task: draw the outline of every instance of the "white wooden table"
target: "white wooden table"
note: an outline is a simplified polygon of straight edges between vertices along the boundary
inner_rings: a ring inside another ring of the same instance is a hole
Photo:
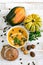
[[[25,56],[23,55],[23,53],[19,50],[19,58],[16,61],[6,61],[6,60],[2,59],[1,55],[0,55],[0,65],[21,65],[19,59],[20,57],[23,57],[22,62],[24,63],[22,65],[27,65],[28,62],[30,62],[30,65],[32,65],[32,63],[31,62],[34,61],[36,65],[43,65],[43,32],[41,33],[42,36],[41,36],[41,38],[39,38],[38,40],[34,41],[31,42],[31,44],[33,43],[34,44],[36,45],[36,48],[33,50],[36,54],[35,58],[32,58],[29,56],[29,54]],[[9,8],[12,8],[16,6],[24,6],[26,10],[27,16],[28,14],[35,13],[39,14],[41,16],[42,19],[42,26],[41,29],[43,29],[43,3],[0,3],[0,10],[2,11],[0,12],[0,28],[3,29],[7,25],[4,22],[3,16],[5,16],[9,12]],[[7,43],[7,39],[6,38],[4,35],[3,37],[0,37],[0,52],[3,45],[5,44],[9,44]],[[1,40],[4,39],[5,41],[4,43],[1,43]],[[3,34],[3,30],[0,30],[0,34]],[[39,45],[37,45],[37,42],[40,42],[40,44]],[[33,0],[29,0],[29,1],[33,1]],[[8,2],[8,0],[6,2]],[[36,0],[37,2],[38,0]],[[42,50],[41,52],[40,50]],[[11,0],[12,1],[12,0]],[[16,0],[17,1],[17,0]],[[24,0],[25,1],[25,0]],[[27,0],[26,0],[27,1]],[[35,0],[34,0],[35,1]],[[40,1],[40,0],[39,0]],[[4,1],[3,1],[4,2]],[[30,43],[30,42],[29,43]]]
[[[1,3],[5,3],[12,2],[43,2],[43,0],[0,0]]]

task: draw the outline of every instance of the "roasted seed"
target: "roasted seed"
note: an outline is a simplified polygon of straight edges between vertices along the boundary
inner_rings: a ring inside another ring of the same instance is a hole
[[[10,37],[12,34],[13,33],[10,33]]]
[[[34,49],[35,47],[34,43],[33,45],[32,43],[31,48]]]
[[[39,43],[40,42],[36,43],[39,44]]]
[[[0,35],[0,36],[4,36],[2,35]]]
[[[6,19],[6,16],[3,16],[4,19]]]
[[[4,29],[3,32],[6,32]]]
[[[10,8],[9,9],[10,11]]]
[[[23,33],[23,31],[19,30],[20,33]]]
[[[9,23],[6,23],[6,25],[9,25]]]
[[[10,37],[13,38],[13,36]]]
[[[21,32],[21,30],[18,31]]]
[[[34,64],[36,63],[32,62],[33,65],[36,65]]]
[[[22,38],[20,39],[24,41],[23,42],[27,41],[27,39],[26,38]]]
[[[27,50],[30,50],[31,49],[31,45],[28,45],[27,48]]]
[[[22,58],[19,59],[22,60]]]
[[[3,34],[6,36],[6,33]]]
[[[19,63],[24,64],[22,62]]]
[[[30,55],[31,57],[35,57],[35,53],[32,51],[31,50]]]
[[[11,30],[14,31],[14,29]]]
[[[21,51],[24,51],[26,49],[23,47],[22,46]]]
[[[10,29],[12,27],[7,28]]]
[[[27,64],[30,65],[30,63]]]
[[[6,22],[6,21],[7,20],[3,21]]]
[[[4,42],[4,40],[0,41],[3,42]]]
[[[26,49],[22,52],[26,55],[28,54],[28,51]]]
[[[3,29],[6,30],[8,28],[6,27]]]

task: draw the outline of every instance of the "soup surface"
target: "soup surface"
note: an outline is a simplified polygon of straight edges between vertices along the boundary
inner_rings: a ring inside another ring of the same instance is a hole
[[[28,38],[28,37],[27,33],[24,28],[20,27],[15,27],[11,29],[10,29],[8,33],[8,41],[10,44],[11,45],[16,47],[20,47],[20,46],[24,45]]]

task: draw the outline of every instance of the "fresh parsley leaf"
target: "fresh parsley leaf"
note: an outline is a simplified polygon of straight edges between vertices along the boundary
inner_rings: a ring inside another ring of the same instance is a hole
[[[31,32],[30,31],[29,38],[30,41],[38,39],[38,37],[42,36],[41,35],[41,32],[39,31],[35,32]]]
[[[17,44],[19,44],[19,46],[21,42],[16,36],[14,39],[14,43]]]

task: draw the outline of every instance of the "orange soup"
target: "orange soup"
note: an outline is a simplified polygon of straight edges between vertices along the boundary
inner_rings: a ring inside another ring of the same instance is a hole
[[[26,30],[25,29],[25,28],[18,26],[14,27],[12,27],[8,32],[7,36],[9,44],[14,47],[19,48],[21,46],[23,46],[28,39],[28,35]]]

